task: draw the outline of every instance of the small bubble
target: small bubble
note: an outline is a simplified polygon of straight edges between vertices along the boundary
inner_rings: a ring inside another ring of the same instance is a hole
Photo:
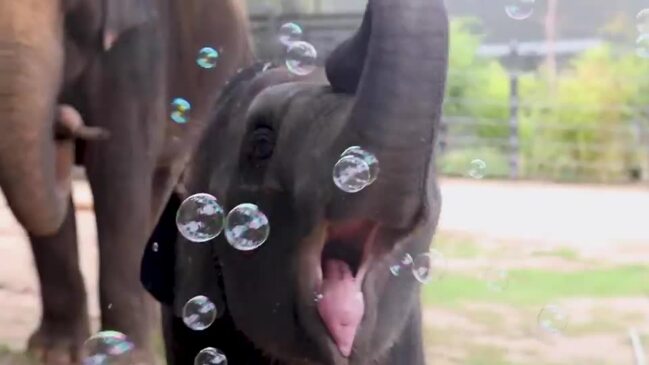
[[[317,52],[314,46],[307,42],[299,41],[291,44],[287,50],[286,65],[289,71],[294,74],[300,76],[306,76],[316,69]]]
[[[107,307],[108,310],[111,310],[113,306],[112,302],[111,304],[110,302]]]
[[[508,287],[509,281],[508,271],[501,269],[496,269],[492,268],[486,270],[483,274],[483,280],[485,280],[488,289],[495,292],[502,292]]]
[[[152,248],[153,252],[158,252],[159,248],[159,246],[158,242],[154,242],[152,245]]]
[[[319,302],[324,298],[324,294],[320,292],[315,292],[314,295],[314,302],[318,303]]]
[[[107,365],[128,363],[127,357],[134,347],[133,343],[128,340],[127,336],[120,332],[114,331],[102,331],[87,339],[83,346],[84,358],[83,365]]]
[[[200,295],[191,299],[184,305],[182,315],[183,313],[183,321],[187,327],[195,331],[201,331],[210,327],[214,322],[217,316],[217,309],[214,303],[211,302],[210,299],[205,296]]]
[[[227,365],[227,359],[224,353],[217,349],[212,347],[208,347],[200,351],[195,358],[194,365]]]
[[[349,193],[357,193],[373,183],[377,178],[379,170],[379,162],[375,155],[365,150],[358,146],[354,146],[345,150],[341,155],[341,157],[335,165],[333,171],[333,180],[336,186],[343,191]]]
[[[636,40],[636,55],[640,57],[645,59],[649,58],[649,34],[641,34]]]
[[[219,57],[219,53],[216,49],[209,47],[205,47],[200,50],[196,61],[198,65],[202,68],[207,69],[211,69],[215,67],[217,63]]]
[[[538,324],[540,329],[546,333],[555,334],[559,334],[564,331],[567,326],[568,322],[568,314],[559,306],[555,304],[549,304],[544,307],[540,312],[537,318]]]
[[[190,118],[191,104],[186,100],[182,98],[175,98],[171,104],[171,119],[175,122],[179,124],[184,124],[188,122]]]
[[[639,12],[638,13],[636,17],[636,23],[637,31],[641,34],[649,33],[649,8],[644,8],[646,9],[643,9]]]
[[[393,276],[397,277],[401,275],[402,271],[407,270],[411,270],[414,261],[412,257],[409,253],[405,253],[399,260],[392,265],[390,267],[390,271]]]
[[[507,15],[511,18],[515,20],[524,20],[530,17],[534,12],[534,8],[535,0],[508,0],[508,3],[505,7],[505,11]]]
[[[236,249],[243,251],[250,251],[256,249],[265,243],[270,233],[270,228],[268,218],[255,204],[245,203],[237,206],[228,213],[226,220],[226,227],[225,232],[226,238],[230,245]]]
[[[475,179],[480,179],[484,178],[486,172],[487,166],[486,162],[480,159],[475,159],[470,162],[470,164],[468,174],[471,177]]]
[[[281,44],[288,47],[294,43],[301,40],[303,35],[303,30],[298,24],[291,22],[283,24],[280,28],[279,33],[279,40]]]
[[[190,196],[184,200],[177,212],[176,219],[177,227],[179,231],[187,240],[198,243],[208,241],[216,237],[221,233],[224,223],[224,211],[215,197],[209,194],[201,193]]]
[[[442,277],[446,267],[446,261],[443,255],[438,251],[433,249],[430,252],[421,254],[414,258],[412,266],[412,272],[416,280],[423,284],[427,283],[435,279],[439,279]]]

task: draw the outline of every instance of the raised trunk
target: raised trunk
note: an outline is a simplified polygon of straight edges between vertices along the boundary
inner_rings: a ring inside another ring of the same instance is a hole
[[[63,69],[62,15],[58,1],[0,1],[0,131],[0,185],[13,212],[27,231],[36,236],[50,235],[57,231],[65,218],[70,188],[69,173],[72,146],[68,144],[57,145],[54,140],[54,130],[53,126]]]
[[[347,92],[356,92],[357,98],[351,113],[347,131],[341,139],[342,148],[346,145],[358,145],[376,154],[379,160],[380,170],[379,176],[375,183],[351,199],[373,218],[401,227],[409,225],[423,209],[425,190],[433,165],[433,151],[440,118],[445,87],[448,58],[448,20],[443,0],[370,0],[363,24],[357,34],[333,53],[327,64],[328,77],[335,90]]]

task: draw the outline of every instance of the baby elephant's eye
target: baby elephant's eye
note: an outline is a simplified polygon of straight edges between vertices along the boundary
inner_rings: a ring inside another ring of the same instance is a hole
[[[250,149],[250,159],[253,161],[263,161],[269,159],[273,153],[275,145],[275,132],[270,126],[260,126],[255,128],[252,133]]]

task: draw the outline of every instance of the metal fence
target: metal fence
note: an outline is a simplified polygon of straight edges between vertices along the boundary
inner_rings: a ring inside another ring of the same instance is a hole
[[[621,124],[596,123],[592,125],[576,125],[559,120],[539,121],[530,116],[530,111],[543,109],[566,110],[584,106],[558,105],[543,105],[539,100],[523,100],[519,94],[519,74],[517,70],[509,76],[509,99],[503,104],[490,100],[446,98],[447,108],[475,104],[491,105],[504,110],[505,117],[493,119],[478,115],[464,115],[456,113],[446,113],[443,117],[437,152],[440,168],[446,175],[466,175],[472,170],[471,161],[482,160],[486,166],[485,177],[595,182],[649,182],[649,109],[631,110],[627,107],[610,105],[605,108],[616,109],[623,108],[630,117]],[[319,52],[319,62],[323,61],[334,48],[356,30],[361,21],[362,14],[268,14],[252,16],[253,32],[258,55],[262,58],[282,62],[285,50],[278,40],[277,31],[285,22],[296,22],[302,26],[305,40],[313,44]],[[543,49],[524,51],[519,43],[511,42],[509,55],[502,50],[497,56],[508,65],[530,63],[528,58],[543,55]],[[565,49],[564,57],[582,52],[586,46],[584,42],[573,42],[575,47]],[[566,135],[586,135],[590,133],[604,134],[607,138],[587,138],[580,140],[561,138]],[[599,41],[589,40],[588,47],[599,45]],[[467,76],[450,73],[449,78]],[[483,49],[491,50],[487,44]]]

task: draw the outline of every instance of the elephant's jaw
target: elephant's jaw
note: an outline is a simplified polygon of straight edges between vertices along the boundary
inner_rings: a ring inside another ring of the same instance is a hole
[[[335,224],[328,226],[323,246],[320,254],[319,277],[317,310],[329,333],[341,354],[345,357],[349,357],[365,311],[365,304],[362,289],[363,282],[374,254],[376,233],[379,225],[366,222],[353,222],[342,224]]]

